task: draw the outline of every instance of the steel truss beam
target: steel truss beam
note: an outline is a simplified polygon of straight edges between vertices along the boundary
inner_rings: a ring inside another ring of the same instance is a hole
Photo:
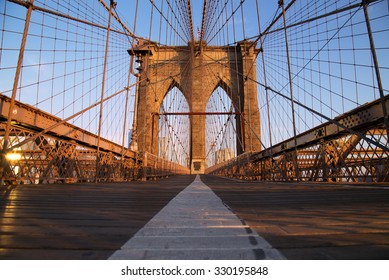
[[[295,139],[291,138],[263,151],[244,154],[237,158],[210,168],[205,172],[226,176],[233,176],[244,179],[257,180],[292,181],[367,182],[389,182],[389,147],[382,109],[382,100],[378,99],[355,109],[334,119],[347,129],[338,126],[332,122],[325,123],[297,136],[295,146]],[[385,96],[384,103],[389,106],[389,96]],[[353,130],[356,134],[351,134],[348,130]]]
[[[326,140],[334,138],[339,138],[340,135],[350,134],[348,130],[335,124],[338,123],[347,128],[356,132],[363,131],[369,128],[380,128],[383,124],[383,113],[381,103],[381,99],[376,100],[366,104],[350,111],[335,118],[333,122],[327,122],[325,123],[298,135],[296,140],[297,148],[299,148],[312,145],[322,140]],[[259,158],[271,156],[271,151],[274,156],[276,156],[281,153],[294,149],[295,147],[293,137],[280,143],[271,148],[261,151],[258,155]],[[387,143],[383,144],[379,142],[375,142],[379,146],[383,146],[381,148],[389,152],[389,147]],[[385,96],[384,101],[387,107],[389,106],[389,96]]]
[[[65,183],[76,182],[94,182],[96,178],[100,181],[115,181],[144,180],[159,177],[164,177],[174,174],[189,173],[188,169],[150,154],[136,153],[100,137],[100,148],[98,152],[98,136],[68,123],[63,123],[61,119],[31,106],[16,101],[12,113],[12,120],[9,132],[8,154],[1,154],[0,162],[1,184],[32,184],[61,182]],[[4,138],[8,113],[10,105],[10,98],[0,95],[0,149],[4,144]],[[54,128],[43,134],[40,133],[51,127]],[[95,168],[97,160],[99,161],[99,169]]]
[[[33,137],[37,132],[33,129],[16,123],[11,125],[9,133],[9,145],[11,149],[6,155],[2,153],[0,171],[2,184],[23,184],[56,183],[61,182],[65,183],[78,182],[95,182],[97,177],[99,181],[122,181],[138,179],[143,175],[141,171],[143,158],[139,155],[138,157],[128,156],[124,157],[109,151],[102,151],[98,152],[97,148],[78,141],[72,140],[67,137],[53,134],[44,134],[37,137]],[[0,123],[0,131],[3,135],[6,127],[4,123]],[[4,144],[4,137],[0,136],[0,146]],[[20,146],[17,145],[25,141],[25,139],[32,139]],[[98,171],[96,168],[96,163],[98,159],[100,165]]]
[[[13,126],[18,126],[22,128],[27,128],[37,132],[45,130],[56,124],[60,123],[62,119],[40,110],[32,106],[16,101],[12,114],[12,122]],[[83,145],[91,147],[97,147],[98,141],[97,136],[87,131],[68,123],[62,123],[47,132],[47,134],[69,140],[73,140]],[[116,155],[120,156],[122,152],[122,146],[105,139],[100,139],[100,149],[113,153]],[[0,94],[0,119],[7,119],[11,98]],[[131,151],[127,151],[126,157],[135,158],[135,153]]]

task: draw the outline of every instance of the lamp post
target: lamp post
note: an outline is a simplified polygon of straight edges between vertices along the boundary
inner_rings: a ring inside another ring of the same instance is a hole
[[[138,67],[135,69],[139,72],[135,74],[136,80],[135,100],[134,108],[133,129],[131,139],[130,150],[137,152],[138,151],[138,147],[137,124],[138,104],[139,89],[141,72],[143,71],[142,63],[143,63],[142,57],[139,53],[137,56],[136,62],[138,63]]]

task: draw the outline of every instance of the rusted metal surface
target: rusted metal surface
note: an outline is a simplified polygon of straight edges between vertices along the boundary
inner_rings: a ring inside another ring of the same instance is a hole
[[[207,175],[202,175],[201,180],[211,188],[223,201],[227,205],[254,230],[289,259],[389,259],[389,190],[387,184],[374,187],[370,185],[348,185],[313,183],[296,183],[250,182],[234,180]]]
[[[9,100],[9,108],[6,116],[6,120],[7,119],[5,132],[3,140],[2,153],[3,154],[5,153],[8,147],[9,142],[10,130],[11,126],[12,116],[14,114],[15,110],[16,95],[22,66],[23,62],[24,54],[26,43],[29,27],[30,21],[31,19],[32,7],[34,0],[28,2],[28,9],[26,15],[26,19],[24,27],[23,35],[20,47],[19,52],[18,60],[12,90],[12,94]],[[0,160],[1,160],[1,165],[4,165],[3,160],[3,155]]]
[[[21,129],[25,128],[35,132],[34,135],[46,129],[46,134],[57,136],[62,136],[67,139],[76,141],[84,145],[93,147],[97,145],[97,136],[91,132],[79,128],[67,122],[62,122],[62,119],[27,104],[15,101],[12,117],[13,124],[10,129],[13,130],[20,128]],[[7,116],[9,111],[11,100],[8,96],[0,95],[0,120],[7,120]],[[122,146],[105,139],[100,139],[100,146],[102,150],[109,151],[120,155]],[[1,129],[1,137],[6,129]],[[135,156],[133,152],[131,156]]]
[[[194,176],[176,176],[171,178],[159,181],[116,183],[54,185],[28,185],[6,188],[0,185],[0,241],[0,259],[24,259],[28,260],[37,259],[107,259],[114,251],[118,249],[141,228],[175,196],[194,180]]]
[[[9,132],[8,154],[18,156],[12,159],[4,158],[2,167],[0,171],[2,183],[7,185],[14,184],[32,184],[61,182],[65,183],[78,182],[107,181],[117,181],[144,180],[152,178],[169,176],[175,174],[189,174],[189,169],[162,159],[157,159],[152,154],[137,153],[105,139],[100,138],[100,148],[98,152],[98,136],[65,122],[37,137],[36,136],[48,128],[62,121],[58,118],[26,104],[15,101],[12,126],[11,124]],[[10,99],[0,94],[0,116],[4,121],[0,123],[0,147],[3,147],[6,130],[6,118],[9,107]],[[98,170],[96,164],[98,159],[100,163]]]
[[[192,42],[194,42],[195,38],[194,40],[194,36],[193,19],[192,10],[191,1],[189,0],[187,2],[188,15],[190,26],[190,34]]]
[[[355,109],[334,119],[338,122],[355,132],[355,134],[350,133],[330,121],[297,136],[296,145],[294,139],[289,139],[261,152],[247,153],[225,163],[209,168],[206,172],[212,174],[249,180],[302,181],[356,182],[389,182],[389,148],[385,126],[383,122],[381,100],[375,101]],[[388,95],[385,99],[385,104],[389,103]]]
[[[138,169],[142,167],[142,158],[136,156],[133,152],[129,151],[123,156],[112,151],[102,151],[97,155],[96,148],[74,140],[50,134],[45,134],[32,141],[30,141],[18,148],[13,149],[7,154],[1,173],[2,184],[31,184],[61,182],[84,182],[93,181],[96,177],[106,180],[104,181],[138,179]],[[11,138],[10,147],[14,146],[25,139],[34,136],[36,130],[25,128],[18,126],[11,126]],[[99,156],[102,166],[98,174],[96,171],[96,161]],[[0,123],[0,127],[4,129],[4,125]],[[7,158],[9,156],[13,156],[13,158]]]
[[[23,6],[27,8],[32,8],[32,10],[50,14],[56,16],[72,20],[73,21],[77,22],[102,29],[107,29],[107,27],[89,21],[83,20],[79,18],[70,16],[70,15],[42,7],[39,6],[32,3],[33,1],[28,2],[19,0],[8,0],[6,1],[12,2],[21,6]],[[112,12],[111,11],[113,18],[114,16],[116,20],[126,32],[124,32],[120,30],[113,29],[112,32],[113,32],[124,35],[129,36],[137,40],[141,39],[145,40],[143,38],[135,35],[120,19],[117,15]],[[99,1],[109,12],[109,5],[107,5],[104,1],[100,0]]]
[[[151,154],[145,153],[134,153],[128,150],[122,155],[111,152],[103,151],[99,153],[100,168],[96,171],[97,152],[96,148],[81,144],[72,140],[68,140],[50,135],[44,135],[24,145],[20,148],[8,154],[18,157],[6,159],[6,164],[2,169],[2,184],[8,185],[15,184],[35,184],[58,183],[91,182],[98,178],[99,181],[112,182],[155,179],[170,176],[176,174],[189,174],[189,169],[172,162],[157,157]],[[34,131],[17,127],[13,127],[11,134],[11,145],[34,134]]]
[[[190,172],[189,168],[182,166],[181,165],[164,159],[152,154],[148,153],[144,153],[143,162],[143,166],[142,171],[144,175],[143,179],[154,179],[166,177],[176,174],[184,175],[185,174],[189,174]]]
[[[158,113],[154,113],[154,115],[189,115],[187,116],[196,115],[241,115],[244,113],[238,112],[234,112],[230,111],[232,112],[170,112]]]

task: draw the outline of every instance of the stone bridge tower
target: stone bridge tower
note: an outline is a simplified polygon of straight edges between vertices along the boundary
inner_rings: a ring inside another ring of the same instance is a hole
[[[137,133],[139,151],[146,151],[158,155],[158,123],[160,106],[165,96],[172,88],[177,87],[184,95],[189,105],[190,110],[189,114],[191,127],[187,127],[190,134],[190,167],[192,173],[204,173],[205,167],[205,139],[206,107],[209,98],[217,87],[221,87],[230,97],[236,113],[237,143],[238,154],[250,151],[257,151],[261,150],[260,139],[260,117],[257,102],[256,67],[255,61],[259,51],[251,41],[238,42],[237,46],[215,47],[198,42],[191,42],[186,46],[160,46],[155,43],[147,41],[139,44],[128,51],[130,55],[134,56],[139,66],[138,81]]]

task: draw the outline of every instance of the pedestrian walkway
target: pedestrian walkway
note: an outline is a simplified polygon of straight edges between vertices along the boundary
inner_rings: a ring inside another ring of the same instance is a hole
[[[262,238],[243,221],[233,213],[211,189],[201,181],[198,175],[194,181],[174,198],[156,215],[126,243],[109,258],[112,259],[181,259],[214,259],[284,259],[283,255]]]

